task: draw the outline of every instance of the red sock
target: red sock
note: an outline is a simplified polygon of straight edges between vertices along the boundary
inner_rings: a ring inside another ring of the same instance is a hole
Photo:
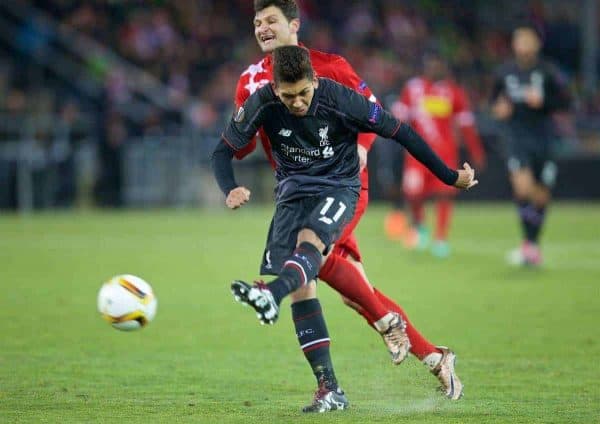
[[[437,240],[445,240],[447,239],[450,222],[453,208],[453,202],[448,199],[442,199],[437,202],[437,218],[435,238]]]
[[[385,315],[390,312],[375,295],[371,285],[354,265],[344,258],[336,254],[331,254],[319,272],[319,277],[326,282],[343,296],[357,304],[367,312],[373,318],[373,322],[377,321]]]
[[[389,309],[400,314],[406,323],[406,331],[411,344],[410,352],[421,360],[430,353],[436,352],[440,353],[442,352],[438,349],[421,335],[412,324],[409,320],[403,309],[375,288],[375,294],[381,302],[387,305]],[[354,309],[364,317],[371,326],[376,320],[366,311],[362,309]]]
[[[416,226],[420,225],[424,222],[425,218],[425,209],[424,200],[420,197],[416,197],[409,200],[409,204],[413,223]]]

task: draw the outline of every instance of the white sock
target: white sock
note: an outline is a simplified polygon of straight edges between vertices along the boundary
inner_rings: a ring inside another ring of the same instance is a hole
[[[388,330],[391,324],[391,323],[395,316],[396,315],[390,312],[385,315],[377,321],[373,323],[373,326],[381,333],[382,333]]]
[[[440,362],[442,358],[442,354],[437,352],[434,352],[429,354],[422,359],[422,363],[426,365],[430,370],[433,370]]]

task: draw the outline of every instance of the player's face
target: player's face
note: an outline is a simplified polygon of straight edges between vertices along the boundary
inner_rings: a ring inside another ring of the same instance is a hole
[[[297,34],[299,27],[299,19],[293,19],[289,22],[279,8],[275,6],[270,6],[256,13],[254,20],[255,37],[262,51],[266,53],[271,52],[276,48],[281,46],[297,44]]]
[[[275,85],[275,92],[279,98],[293,115],[302,117],[306,115],[313,99],[315,89],[318,85],[318,81],[315,77],[314,79],[303,79],[294,83],[280,82]]]
[[[512,43],[513,49],[515,54],[518,59],[534,59],[537,55],[541,45],[540,41],[536,33],[532,29],[526,28],[516,29],[514,33]]]

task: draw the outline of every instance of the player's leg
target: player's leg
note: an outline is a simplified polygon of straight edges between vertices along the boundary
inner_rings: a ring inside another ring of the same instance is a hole
[[[458,399],[462,396],[463,386],[454,369],[454,364],[456,355],[450,349],[443,347],[436,347],[425,338],[414,326],[403,309],[395,302],[369,283],[362,264],[358,261],[348,258],[362,278],[354,283],[369,287],[380,302],[386,306],[388,310],[392,311],[401,316],[406,326],[405,331],[410,343],[410,352],[418,358],[436,377],[441,384],[443,391],[447,397],[454,400]],[[358,304],[346,298],[343,298],[345,303],[354,309],[365,318],[370,325],[376,329],[374,325],[376,318]]]
[[[365,188],[361,192],[352,221],[345,227],[332,252],[326,261],[318,276],[339,292],[346,303],[362,314],[370,325],[381,333],[387,346],[389,341],[400,338],[399,348],[405,350],[411,345],[411,352],[426,364],[442,384],[444,391],[449,398],[457,399],[462,394],[462,386],[454,371],[453,365],[454,356],[450,355],[450,351],[437,348],[423,337],[410,322],[406,314],[402,308],[371,285],[368,280],[361,262],[360,250],[353,232],[365,211],[368,204],[368,192]],[[402,317],[407,329],[402,336],[408,335],[409,343],[404,343],[404,337],[395,337],[393,333],[399,333],[395,329],[386,338],[386,331],[381,331],[381,325],[386,320],[381,318],[389,315],[390,310]],[[380,306],[371,308],[364,306],[373,302],[373,296]],[[383,304],[385,309],[377,309]],[[393,347],[388,346],[388,350],[392,351]],[[341,262],[340,258],[348,259]],[[376,326],[377,321],[380,325]]]
[[[322,253],[325,249],[325,245],[312,229],[303,229],[298,232],[296,247],[291,254],[284,261],[278,260],[281,264],[276,269],[280,270],[275,279],[268,283],[257,281],[252,285],[240,280],[234,280],[231,289],[236,301],[253,307],[261,324],[273,324],[278,318],[280,305],[283,298],[302,287],[307,285],[315,279],[321,266],[323,257]],[[268,261],[272,261],[275,250],[271,249],[266,250],[265,257]],[[264,267],[264,261],[261,273],[265,274]]]
[[[260,322],[272,324],[276,321],[279,313],[279,306],[283,298],[316,278],[322,264],[323,254],[341,234],[345,225],[352,220],[358,198],[358,192],[345,188],[333,189],[319,197],[308,197],[278,205],[270,228],[268,244],[263,259],[262,274],[277,273],[277,277],[269,283],[257,282],[252,286],[242,281],[237,280],[232,283],[232,291],[237,301],[250,305],[256,310]],[[289,256],[290,246],[296,246]],[[295,243],[290,239],[295,236]]]
[[[453,207],[453,198],[450,196],[442,196],[437,199],[435,204],[436,212],[436,221],[434,239],[431,249],[433,255],[439,258],[445,258],[449,256],[450,252],[450,246],[448,240],[449,229],[452,217]]]
[[[384,338],[394,364],[400,364],[407,356],[410,344],[404,330],[404,324],[400,316],[389,311],[374,295],[372,288],[368,283],[354,266],[345,259],[348,253],[360,259],[360,253],[353,232],[365,211],[368,204],[368,189],[365,188],[361,190],[354,215],[349,223],[345,227],[334,248],[319,273],[320,278],[346,298],[351,299],[367,311],[374,317],[373,324]]]
[[[339,387],[335,375],[329,349],[330,341],[319,301],[316,298],[316,285],[312,282],[308,287],[302,286],[292,294],[292,314],[298,339],[306,358],[310,365],[317,380],[318,387],[312,403],[303,409],[303,412],[321,412],[348,408],[348,402],[343,392]],[[354,214],[358,197],[357,193],[347,193],[343,190],[336,190],[323,197],[318,203],[306,221],[305,226],[298,234],[298,245],[305,243],[310,243],[316,246],[323,252],[329,253],[333,242],[343,233],[344,228]],[[280,277],[285,269],[285,265]]]
[[[368,285],[360,284],[361,275],[356,276],[356,268],[344,259],[349,254],[354,256],[360,258],[360,254],[354,233],[354,230],[360,221],[368,205],[368,189],[361,189],[355,210],[354,215],[350,221],[344,228],[333,249],[332,253],[325,262],[319,273],[319,277],[343,296],[352,300],[358,303],[373,316],[378,320],[385,317],[389,312],[373,295],[372,288]]]
[[[533,225],[533,230],[531,236],[531,240],[537,244],[539,244],[540,235],[545,222],[546,210],[551,200],[551,188],[541,184],[536,184],[533,191],[532,199],[532,203],[535,213]]]
[[[407,356],[410,349],[410,342],[405,329],[406,325],[401,316],[385,307],[375,295],[373,289],[359,270],[343,257],[338,254],[331,254],[321,271],[319,277],[342,295],[344,299],[357,304],[360,309],[367,311],[372,319],[370,323],[383,337],[394,364],[400,364]]]
[[[542,257],[539,240],[546,216],[547,208],[551,200],[551,190],[555,183],[556,179],[557,169],[554,162],[543,157],[534,163],[534,167],[533,171],[535,179],[531,193],[529,214],[529,228],[528,237],[527,264],[532,265],[538,265],[542,263]]]
[[[426,249],[429,243],[429,232],[425,223],[425,203],[427,196],[427,169],[425,168],[413,158],[409,156],[405,158],[405,168],[403,173],[402,188],[407,205],[407,209],[411,218],[412,226],[406,233],[404,243],[407,248],[412,249],[422,250]]]
[[[534,204],[534,198],[541,199],[540,190],[535,189],[537,185],[533,171],[529,164],[520,159],[514,157],[509,160],[510,183],[512,187],[514,198],[517,205],[517,209],[522,233],[522,243],[520,247],[510,252],[508,256],[509,263],[516,265],[536,265],[540,263],[541,259],[537,245],[537,239],[541,225],[540,223],[544,214],[544,209],[539,207]]]
[[[322,412],[339,409],[346,409],[350,404],[338,384],[330,353],[330,340],[320,303],[316,296],[316,284],[314,280],[307,285],[290,294],[292,315],[298,341],[306,359],[309,364],[316,379],[318,388],[311,404],[303,408],[303,412]]]
[[[450,246],[448,242],[448,237],[453,211],[453,202],[457,192],[456,188],[448,186],[435,177],[430,171],[427,171],[428,176],[427,183],[428,192],[436,199],[435,204],[435,209],[436,213],[434,239],[431,248],[431,253],[438,258],[444,258],[450,255]],[[445,163],[450,167],[454,169],[458,168],[457,150],[453,147],[449,149],[444,149],[437,152]]]
[[[312,403],[303,409],[304,412],[322,412],[339,409],[345,409],[349,405],[344,393],[338,386],[329,350],[330,340],[320,304],[316,296],[316,285],[314,278],[321,264],[315,264],[315,260],[294,257],[311,255],[299,250],[299,247],[309,244],[319,252],[319,259],[326,246],[313,230],[302,228],[306,225],[305,211],[320,205],[322,211],[324,205],[313,200],[303,200],[296,202],[278,205],[269,230],[269,234],[261,268],[261,274],[277,274],[281,277],[273,281],[280,281],[291,261],[298,262],[294,265],[295,273],[290,277],[297,279],[299,273],[309,280],[291,292],[292,306],[292,315],[296,332],[300,345],[317,381],[318,388]],[[277,316],[267,316],[258,301],[266,299],[265,303],[278,310],[282,295],[276,301],[272,286],[259,282],[251,286],[243,282],[239,281],[232,284],[232,289],[241,301],[254,307],[258,314],[261,322],[273,323]],[[320,232],[328,243],[331,235],[326,232]],[[296,247],[293,254],[289,257],[290,245]],[[355,209],[352,203],[349,214]],[[286,287],[293,284],[285,281]],[[313,222],[309,217],[308,224]],[[350,217],[344,216],[345,221]]]
[[[309,215],[305,218],[297,237],[297,246],[291,257],[286,260],[277,278],[268,284],[271,291],[277,303],[286,295],[306,284],[317,276],[322,264],[323,256],[341,235],[346,225],[351,221],[354,215],[360,192],[341,188],[332,190],[316,199],[307,199],[304,208],[309,211]],[[309,204],[314,201],[308,210]]]
[[[382,312],[372,313],[361,305],[366,305],[366,300],[374,296],[380,304],[384,305],[385,310],[401,316],[405,327],[404,334],[409,338],[409,344],[405,343],[403,339],[398,344],[405,347],[410,346],[410,351],[422,361],[439,380],[446,396],[452,399],[458,399],[462,394],[462,385],[454,370],[454,353],[446,348],[438,348],[431,343],[414,327],[401,307],[370,284],[362,266],[360,250],[353,234],[345,231],[355,228],[360,218],[366,209],[368,198],[365,193],[358,202],[356,214],[352,221],[346,228],[343,235],[337,242],[333,251],[322,268],[319,277],[340,293],[345,293],[347,297],[342,294],[343,301],[362,315],[372,327],[381,333],[386,345],[398,337],[386,337],[386,332],[381,332],[375,323],[384,321],[380,318]],[[348,259],[342,262],[337,259],[341,257]],[[393,347],[388,346],[388,350],[393,351]]]

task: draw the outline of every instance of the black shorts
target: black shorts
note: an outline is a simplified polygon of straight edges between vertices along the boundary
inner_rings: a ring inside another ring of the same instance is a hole
[[[331,189],[318,196],[312,196],[279,203],[276,208],[270,227],[260,270],[261,275],[279,275],[284,262],[291,256],[296,247],[298,231],[305,228],[313,230],[329,250],[341,234],[343,229],[351,220],[354,214],[358,197],[358,191],[347,188]]]
[[[531,170],[533,175],[537,182],[549,188],[555,187],[557,173],[557,166],[553,159],[549,141],[544,134],[537,137],[527,136],[529,137],[517,137],[512,139],[509,146],[507,165],[509,171],[514,172],[518,170],[527,168]]]

